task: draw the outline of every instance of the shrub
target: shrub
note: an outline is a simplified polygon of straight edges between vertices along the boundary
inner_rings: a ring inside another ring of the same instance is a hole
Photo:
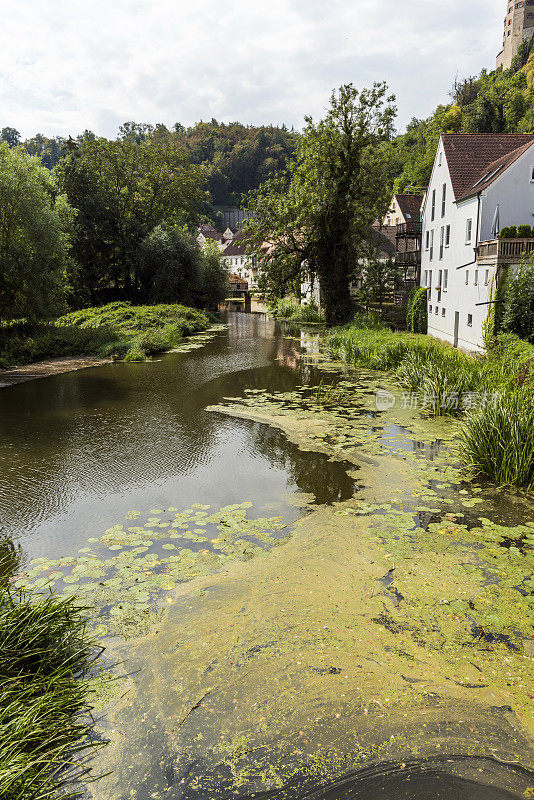
[[[270,306],[270,313],[277,319],[281,319],[297,323],[318,324],[325,323],[325,318],[312,300],[309,304],[299,305],[290,298],[285,297]]]
[[[530,225],[520,225],[518,228],[518,238],[532,238],[532,229]]]
[[[508,270],[503,293],[503,308],[500,323],[503,331],[512,333],[527,341],[534,343],[534,260],[523,260],[516,275],[512,270]]]
[[[428,325],[428,313],[427,290],[423,287],[414,287],[410,292],[407,309],[407,327],[410,332],[426,334]]]
[[[469,412],[462,427],[461,436],[461,451],[466,462],[479,473],[502,485],[510,485],[530,491],[534,491],[534,396],[531,391],[523,390],[505,392],[499,395],[495,402],[489,402]]]

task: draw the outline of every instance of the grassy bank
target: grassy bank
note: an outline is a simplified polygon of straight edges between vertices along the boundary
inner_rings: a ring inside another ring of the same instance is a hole
[[[277,319],[283,320],[295,323],[308,324],[325,324],[325,317],[317,308],[314,303],[303,305],[298,305],[289,298],[283,298],[274,303],[269,306],[269,313]]]
[[[128,360],[141,360],[148,356],[164,352],[176,346],[184,337],[207,329],[209,322],[208,315],[199,310],[177,305],[133,306],[128,303],[117,302],[102,307],[85,309],[71,313],[51,322],[35,323],[18,320],[0,324],[0,368],[7,368],[48,358],[90,355],[104,357],[114,356]]]
[[[465,461],[477,472],[501,484],[511,485],[534,492],[534,347],[510,334],[497,336],[485,356],[470,356],[425,335],[394,332],[376,326],[373,330],[356,324],[332,331],[327,340],[328,350],[333,357],[375,369],[392,372],[400,388],[415,396],[422,408],[434,415],[453,415],[462,417],[461,436],[461,451]]]
[[[81,679],[94,659],[95,646],[86,634],[83,612],[75,608],[71,599],[57,599],[51,596],[34,599],[28,594],[13,593],[4,588],[0,592],[0,796],[12,800],[49,800],[57,797],[58,788],[62,787],[62,796],[77,796],[76,781],[85,771],[80,759],[93,745],[90,741],[91,725],[86,683]]]

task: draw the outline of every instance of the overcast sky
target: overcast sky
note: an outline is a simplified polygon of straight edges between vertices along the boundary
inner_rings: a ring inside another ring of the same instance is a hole
[[[493,70],[501,36],[507,0],[357,0],[93,0],[0,0],[0,126],[15,126],[25,138],[39,132],[49,135],[77,134],[87,127],[100,135],[114,136],[123,120],[191,124],[200,119],[293,125],[300,129],[304,115],[322,116],[332,88],[351,81],[359,87],[385,79],[398,99],[400,129],[413,117],[427,117],[439,102],[446,102],[454,77],[478,73],[485,67]]]

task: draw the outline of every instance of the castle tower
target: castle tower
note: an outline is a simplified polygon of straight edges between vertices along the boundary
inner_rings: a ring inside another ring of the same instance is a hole
[[[507,11],[504,24],[503,47],[497,57],[497,68],[502,67],[504,70],[509,68],[523,41],[529,40],[534,34],[534,0],[507,0]]]

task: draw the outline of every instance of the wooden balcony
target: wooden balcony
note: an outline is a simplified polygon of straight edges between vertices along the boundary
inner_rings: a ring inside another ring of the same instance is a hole
[[[419,248],[418,250],[402,252],[397,252],[395,255],[395,262],[397,266],[406,267],[414,266],[415,267],[421,265],[421,251]]]
[[[476,249],[477,263],[481,266],[489,266],[510,265],[519,264],[523,257],[527,257],[534,253],[534,238],[524,239],[519,239],[496,239],[480,243]]]
[[[402,223],[397,226],[396,237],[409,237],[420,238],[422,234],[422,222],[408,222],[406,223]]]

